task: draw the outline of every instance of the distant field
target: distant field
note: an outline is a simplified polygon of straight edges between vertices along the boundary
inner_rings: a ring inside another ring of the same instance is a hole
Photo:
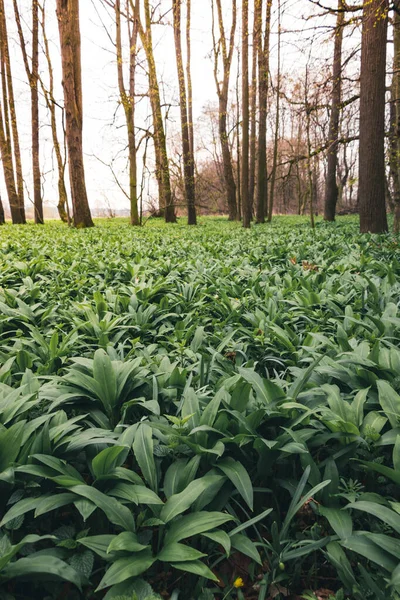
[[[0,598],[7,598],[115,598],[150,600],[162,597],[184,600],[296,598],[306,590],[327,589],[338,598],[364,599],[372,588],[375,599],[399,598],[400,517],[398,487],[400,483],[400,251],[395,236],[359,236],[357,218],[347,216],[328,226],[319,220],[314,232],[305,217],[279,217],[270,225],[254,226],[250,231],[220,218],[203,218],[195,229],[151,220],[141,229],[131,228],[126,219],[96,220],[96,228],[76,231],[54,221],[43,226],[5,226],[0,229],[0,512]]]

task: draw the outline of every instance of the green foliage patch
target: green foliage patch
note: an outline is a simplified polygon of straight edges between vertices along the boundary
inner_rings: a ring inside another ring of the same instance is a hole
[[[205,219],[197,229],[153,223],[138,231],[121,221],[100,224],[96,229],[75,231],[59,225],[4,227],[0,230],[0,600],[35,598],[173,600],[269,599],[290,597],[316,598],[323,587],[334,598],[392,600],[400,598],[400,254],[395,236],[359,236],[355,221],[346,218],[333,225],[318,224],[314,233],[302,219],[280,218],[272,226],[255,226],[249,231],[217,219]]]

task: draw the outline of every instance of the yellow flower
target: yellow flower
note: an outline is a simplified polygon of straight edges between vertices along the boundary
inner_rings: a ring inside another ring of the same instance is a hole
[[[242,578],[241,577],[237,577],[233,584],[233,585],[235,588],[239,588],[244,587],[244,582]]]

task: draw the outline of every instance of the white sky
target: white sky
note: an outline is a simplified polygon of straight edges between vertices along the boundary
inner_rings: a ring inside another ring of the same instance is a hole
[[[118,106],[115,51],[109,37],[114,38],[113,22],[101,0],[81,0],[82,69],[83,77],[84,123],[84,145],[87,185],[90,202],[93,207],[104,206],[108,203],[116,208],[128,208],[128,201],[116,184],[110,170],[95,157],[108,164],[117,157],[114,167],[122,185],[126,185],[127,177],[126,136],[122,111]],[[211,0],[192,0],[192,74],[194,93],[194,111],[195,123],[206,104],[217,102],[213,74],[211,23]],[[303,19],[314,10],[309,0],[281,0],[283,10],[282,25],[283,31],[296,31],[296,33],[283,33],[282,70],[297,76],[308,59],[304,51],[311,33],[307,31],[311,24]],[[23,167],[28,189],[31,188],[30,149],[30,96],[17,39],[13,17],[12,0],[5,0],[11,42],[13,74],[16,88],[17,108],[20,125],[21,144],[23,149]],[[172,27],[168,25],[154,26],[155,51],[159,80],[163,81],[162,89],[166,102],[174,106],[169,112],[168,131],[178,130],[179,124],[179,114],[176,106],[178,93]],[[57,202],[57,181],[47,111],[42,100],[41,117],[41,162],[46,181],[44,186],[46,203],[55,206]],[[55,15],[55,0],[46,0],[48,36],[51,41],[53,63],[57,88],[57,98],[63,103],[57,23]],[[313,51],[316,57],[330,56],[332,49],[332,38],[323,27],[318,34],[323,42],[317,41]],[[138,126],[145,128],[150,127],[149,112],[147,100],[142,100],[138,108]],[[272,70],[276,65],[276,12],[274,14],[271,42],[271,60]],[[23,16],[30,22],[29,0],[19,0]],[[320,19],[318,25],[334,25],[334,17]],[[139,77],[140,88],[143,92],[147,86],[143,72]],[[161,0],[162,9],[170,8],[171,0]],[[224,0],[226,14],[230,13],[231,0]],[[0,173],[0,189],[5,199],[2,173]],[[231,76],[232,88],[236,75],[236,65]],[[41,56],[41,69],[45,74],[45,60]],[[238,31],[240,28],[240,0],[238,11]],[[330,0],[325,1],[332,7],[337,3]],[[155,190],[154,183],[150,183],[150,193]],[[29,41],[29,31],[26,27],[26,36]]]

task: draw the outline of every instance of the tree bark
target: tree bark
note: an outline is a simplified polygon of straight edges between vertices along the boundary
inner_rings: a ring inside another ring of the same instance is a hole
[[[281,7],[280,0],[278,0],[278,38],[277,42],[278,54],[277,58],[278,62],[276,92],[276,104],[275,127],[274,137],[273,160],[271,175],[271,179],[267,220],[270,223],[272,219],[275,195],[275,188],[277,172],[278,160],[279,133],[280,123],[280,103],[281,81]]]
[[[388,230],[385,199],[385,164],[384,147],[385,125],[385,95],[386,53],[389,0],[364,0],[363,13],[360,88],[360,124],[359,147],[359,188],[360,210],[360,232],[382,233]]]
[[[0,0],[0,53],[2,92],[4,119],[2,118],[0,137],[1,150],[2,156],[4,173],[12,218],[13,224],[22,224],[26,223],[24,200],[24,195],[22,166],[19,136],[15,105],[13,82],[8,42],[7,26],[4,5],[4,0]]]
[[[81,41],[79,21],[79,0],[57,0],[57,12],[61,51],[65,111],[66,117],[66,129],[73,214],[74,225],[78,228],[93,227],[93,223],[87,196],[83,156],[82,132],[83,124],[81,67]]]
[[[391,89],[391,113],[390,142],[390,172],[393,185],[394,221],[393,230],[396,234],[400,232],[400,16],[399,12],[400,6],[400,1],[396,0],[394,4],[393,27],[394,52],[393,69],[393,75]]]
[[[218,42],[214,39],[214,75],[219,103],[219,133],[223,164],[224,178],[225,182],[228,211],[228,217],[230,221],[237,219],[236,187],[232,163],[232,159],[227,128],[227,119],[229,88],[229,83],[234,47],[237,16],[237,9],[236,0],[232,0],[232,20],[229,39],[229,44],[227,45],[221,0],[216,0],[216,4],[218,16],[219,38]],[[218,72],[218,64],[219,54],[221,54],[223,75],[222,76],[222,82],[219,81]],[[214,25],[212,29],[214,34]]]
[[[256,168],[256,148],[257,140],[256,129],[257,123],[256,119],[257,115],[257,84],[258,80],[257,73],[257,60],[260,49],[260,45],[262,26],[262,0],[254,0],[253,36],[251,84],[250,103],[250,146],[249,169],[249,199],[251,214],[253,217],[254,211],[255,174]]]
[[[45,1],[42,6],[39,5],[42,15],[41,22],[41,26],[43,41],[44,52],[48,68],[49,82],[49,89],[45,87],[42,80],[40,79],[41,86],[50,115],[50,124],[54,150],[56,157],[58,176],[58,201],[57,208],[61,220],[66,223],[70,222],[68,206],[68,197],[65,182],[66,158],[62,157],[61,146],[58,135],[56,113],[56,101],[54,95],[54,77],[50,51],[46,28],[46,18]],[[63,132],[64,142],[65,149],[65,135]]]
[[[338,151],[339,145],[338,141],[339,132],[340,107],[342,96],[342,52],[345,11],[344,0],[338,0],[338,6],[337,21],[335,31],[334,56],[333,63],[332,80],[331,110],[328,136],[329,146],[327,161],[327,169],[325,190],[324,219],[327,221],[334,221],[339,192],[337,182]]]
[[[180,104],[181,127],[182,145],[183,163],[184,183],[186,200],[188,212],[188,225],[196,225],[195,189],[194,170],[194,157],[191,151],[190,143],[189,126],[188,107],[186,89],[185,74],[183,65],[181,41],[181,0],[173,0],[173,23],[175,47],[176,61],[178,77]]]
[[[243,228],[249,228],[251,218],[249,198],[249,64],[248,66],[249,54],[248,32],[249,24],[249,4],[248,0],[243,0],[242,3],[242,190],[241,194],[242,198]]]
[[[144,28],[139,16],[137,22],[140,36],[145,53],[148,66],[149,94],[150,102],[152,110],[154,133],[153,137],[155,149],[156,163],[156,172],[159,188],[159,196],[160,206],[165,214],[165,222],[176,223],[176,215],[172,197],[168,157],[165,132],[161,106],[160,94],[155,61],[154,57],[151,24],[151,16],[149,0],[144,0],[145,28]],[[135,11],[135,6],[138,1],[129,0],[134,11]]]
[[[117,64],[118,83],[121,102],[124,110],[128,136],[129,170],[129,179],[130,219],[131,225],[136,226],[140,225],[138,209],[137,190],[137,166],[135,124],[135,79],[136,63],[137,25],[137,18],[138,4],[135,8],[136,13],[133,17],[133,26],[130,35],[130,87],[128,94],[126,90],[124,81],[122,47],[121,16],[121,11],[120,0],[116,0],[115,5],[116,29],[116,42]]]
[[[257,175],[257,196],[256,219],[256,223],[264,223],[268,197],[267,158],[266,138],[267,116],[268,83],[269,71],[269,53],[272,0],[267,0],[266,7],[265,29],[258,57],[259,81],[259,123],[258,146]]]

